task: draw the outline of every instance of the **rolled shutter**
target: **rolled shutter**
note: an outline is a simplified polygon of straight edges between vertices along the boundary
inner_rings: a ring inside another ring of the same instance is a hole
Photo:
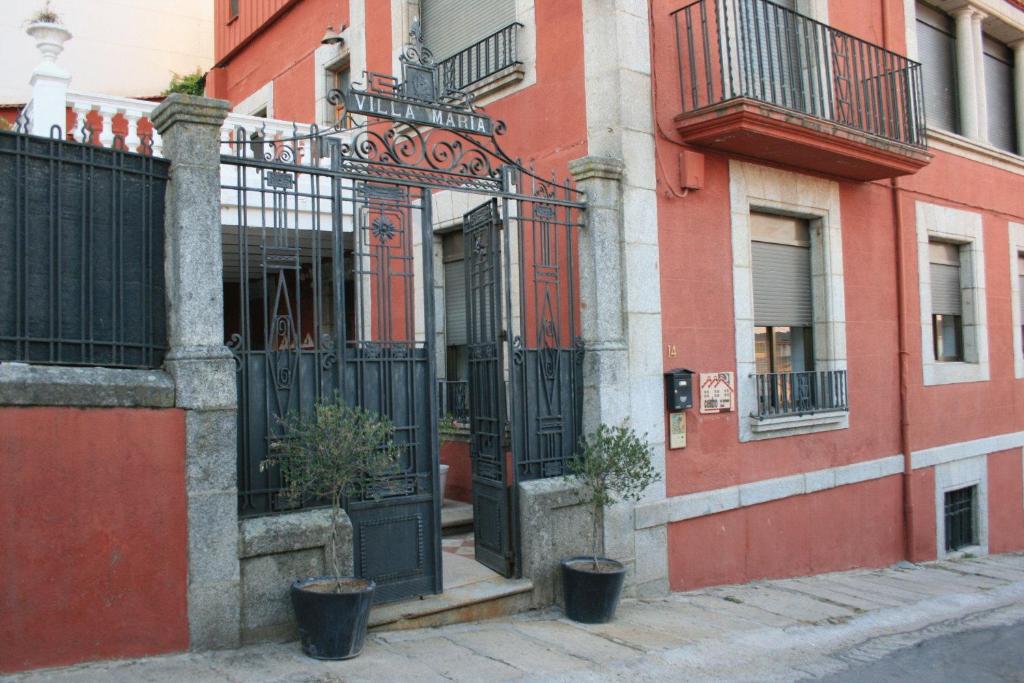
[[[515,0],[420,0],[421,20],[425,44],[432,52],[437,61],[443,60],[515,22],[516,18]]]
[[[451,346],[467,345],[466,297],[464,260],[446,262],[444,266],[445,322],[446,345]]]
[[[1018,152],[1018,142],[1016,138],[1015,123],[1014,81],[1012,52],[1005,46],[985,35],[984,46],[984,70],[988,119],[989,141],[998,148],[1014,153]]]
[[[949,17],[918,2],[917,7],[917,30],[919,57],[922,64],[926,112],[928,124],[949,131],[958,132],[956,61],[955,34]]]
[[[931,276],[932,314],[955,315],[962,315],[962,303],[960,273],[960,266],[935,263],[930,263]]]
[[[752,245],[752,254],[755,325],[760,326],[811,326],[813,322],[810,265],[810,248],[804,247],[754,241]]]

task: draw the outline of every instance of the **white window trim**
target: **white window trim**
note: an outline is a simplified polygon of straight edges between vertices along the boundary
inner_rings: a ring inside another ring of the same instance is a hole
[[[249,116],[254,115],[262,109],[266,108],[266,118],[270,119],[274,118],[274,81],[271,80],[242,100],[232,109],[236,113]]]
[[[1024,340],[1021,326],[1024,322],[1021,320],[1020,309],[1021,298],[1024,294],[1020,289],[1019,254],[1024,253],[1024,223],[1018,223],[1010,222],[1008,229],[1009,233],[1010,257],[1011,297],[1011,312],[1013,328],[1013,345],[1015,378],[1020,379],[1024,378]]]
[[[812,296],[814,311],[814,336],[815,368],[819,370],[846,370],[845,298],[839,186],[836,182],[734,160],[730,164],[730,192],[737,385],[739,440],[743,442],[849,428],[849,412],[841,412],[763,420],[752,417],[756,412],[754,324],[749,212],[763,210],[811,220]]]
[[[476,104],[481,106],[515,93],[537,83],[537,45],[535,10],[535,0],[516,0],[516,21],[522,24],[517,41],[518,56],[521,66],[507,69],[469,87],[468,92],[474,96]],[[408,40],[408,34],[413,20],[419,16],[419,0],[391,0],[393,73],[401,74],[401,65],[399,59],[402,49]],[[806,0],[820,3],[823,0]]]
[[[333,86],[333,79],[336,68],[343,63],[347,63],[350,74],[350,82],[358,79],[353,78],[350,50],[345,36],[351,32],[347,29],[341,33],[344,41],[342,44],[328,45],[322,45],[314,51],[314,72],[316,76],[314,85],[315,109],[317,113],[317,122],[321,127],[334,125],[335,106],[326,100],[328,92]]]
[[[983,233],[983,223],[981,214],[918,201],[916,207],[922,362],[925,386],[956,383],[988,381],[990,377]],[[963,308],[963,351],[965,362],[937,362],[934,358],[930,264],[928,243],[932,238],[961,244],[961,285]]]
[[[935,467],[936,544],[936,555],[938,560],[961,557],[967,554],[984,555],[989,554],[987,453],[973,458],[958,460],[941,464]],[[978,544],[947,553],[945,547],[945,492],[960,489],[969,486],[977,486],[975,502],[975,519]]]

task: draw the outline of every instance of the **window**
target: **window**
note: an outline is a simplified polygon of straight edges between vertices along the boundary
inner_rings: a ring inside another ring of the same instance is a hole
[[[754,331],[756,374],[804,372],[813,369],[813,310],[811,292],[810,244],[809,227],[806,221],[780,216],[753,212],[750,217],[752,242],[751,249],[755,324]]]
[[[494,33],[516,22],[516,0],[420,0],[421,18],[425,44],[432,52],[436,61],[440,62]]]
[[[845,321],[845,302],[839,185],[835,182],[780,170],[765,174],[763,166],[734,160],[729,163],[733,291],[739,441],[744,442],[849,428],[846,382],[847,360]]]
[[[924,386],[955,383],[988,381],[990,376],[986,281],[983,221],[980,213],[919,201],[915,202],[921,333],[921,356]],[[1016,260],[1010,260],[1010,270],[1016,267]]]
[[[967,547],[978,545],[975,517],[977,485],[945,492],[944,501],[945,551],[952,552]]]
[[[931,285],[934,360],[940,362],[960,362],[964,361],[963,344],[963,312],[960,255],[960,245],[934,240],[929,241],[929,258]]]
[[[335,89],[345,92],[349,89],[351,83],[349,61],[346,59],[336,65],[329,66],[327,70],[328,82],[328,91]],[[333,118],[328,120],[327,123],[338,123],[344,120],[346,113],[343,100],[339,100],[336,104],[331,105]]]
[[[954,132],[960,132],[957,98],[956,40],[953,21],[949,16],[919,2],[916,9],[919,59],[922,63],[926,113],[928,125]]]
[[[229,0],[229,21],[234,19],[238,17],[239,13],[239,0]]]
[[[1020,326],[1020,332],[1022,340],[1024,340],[1024,253],[1017,253],[1018,273],[1018,318]],[[1024,356],[1024,351],[1020,354]]]
[[[1016,131],[1016,121],[1014,87],[1014,61],[1012,52],[1008,47],[985,34],[983,42],[985,88],[987,107],[989,141],[994,146],[1012,153],[1019,153]]]
[[[442,237],[442,252],[444,287],[445,321],[445,380],[440,385],[440,397],[442,414],[451,416],[458,425],[468,420],[468,378],[469,372],[467,306],[463,234],[461,228]]]

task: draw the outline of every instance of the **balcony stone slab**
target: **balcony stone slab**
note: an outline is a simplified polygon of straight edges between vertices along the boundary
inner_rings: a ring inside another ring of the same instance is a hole
[[[913,174],[931,162],[932,155],[924,148],[900,143],[839,124],[748,98],[740,97],[682,114],[675,118],[676,128],[686,143],[715,151],[744,156],[775,163],[796,169],[860,181],[868,181]]]

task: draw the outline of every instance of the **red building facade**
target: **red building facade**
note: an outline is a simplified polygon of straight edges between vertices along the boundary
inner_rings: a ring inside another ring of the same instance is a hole
[[[490,3],[495,17],[444,24],[446,9],[406,3],[326,1],[243,3],[236,18],[225,0],[217,2],[217,64],[208,81],[208,95],[227,99],[242,113],[329,123],[336,112],[324,99],[330,86],[359,80],[362,71],[396,72],[397,54],[414,17],[422,16],[426,41],[448,58],[512,22],[519,23],[516,62],[465,86],[490,115],[510,124],[503,145],[544,172],[565,173],[571,160],[589,157],[621,162],[621,299],[628,406],[619,411],[654,442],[665,477],[618,531],[605,526],[610,539],[629,527],[638,590],[682,590],[712,584],[932,559],[954,552],[1000,552],[1024,548],[1024,359],[1021,348],[1019,257],[1024,245],[1021,66],[1024,13],[1014,3],[992,0],[965,3],[882,0],[853,4],[828,0],[654,2],[639,8],[595,1]],[[672,368],[734,373],[734,410],[715,413],[685,410],[685,447],[672,448],[673,414],[666,409],[661,374]],[[954,302],[942,298],[940,274],[957,271]],[[342,45],[320,44],[328,25],[341,34]],[[955,261],[940,263],[931,254],[945,248]],[[787,271],[790,257],[806,264]]]

